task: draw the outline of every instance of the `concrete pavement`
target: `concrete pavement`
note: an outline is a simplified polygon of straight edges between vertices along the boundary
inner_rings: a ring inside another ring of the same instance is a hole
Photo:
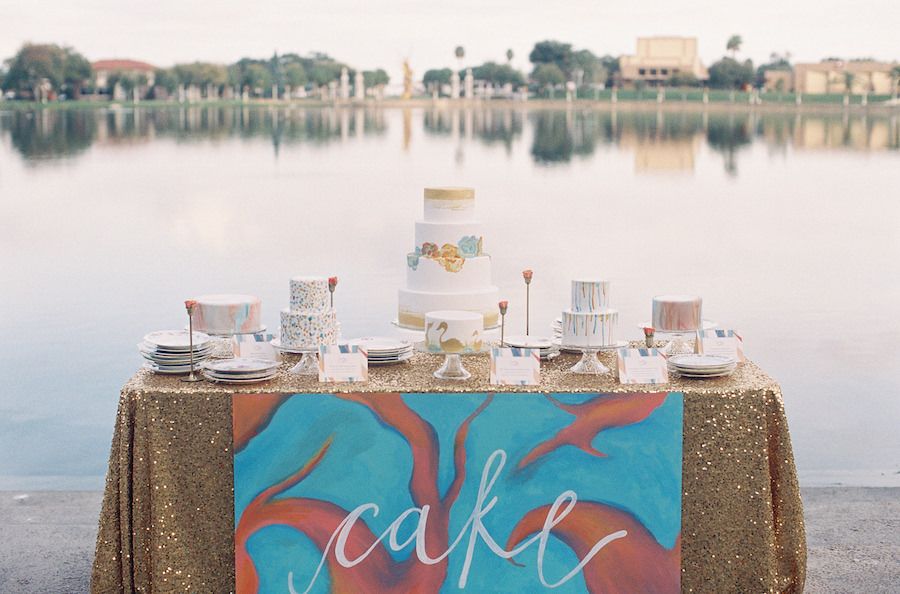
[[[806,593],[894,594],[900,592],[900,488],[815,487],[802,489],[809,554]],[[22,492],[2,491],[0,495],[0,594],[75,594],[88,592],[102,492]]]

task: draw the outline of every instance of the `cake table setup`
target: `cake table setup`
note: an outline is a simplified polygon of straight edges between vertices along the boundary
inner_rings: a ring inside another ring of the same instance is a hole
[[[652,317],[633,338],[619,336],[620,311],[610,307],[610,280],[581,275],[555,290],[568,304],[543,337],[531,333],[532,270],[523,271],[525,325],[509,333],[505,319],[510,304],[492,282],[493,262],[483,250],[482,223],[475,217],[473,188],[425,188],[423,218],[415,222],[415,247],[405,257],[406,283],[397,292],[397,319],[384,321],[394,334],[343,338],[334,302],[337,277],[306,275],[290,277],[288,306],[278,310],[278,331],[265,335],[260,298],[244,294],[209,294],[187,301],[188,329],[147,332],[137,347],[145,363],[121,389],[92,572],[92,592],[184,591],[247,592],[312,588],[380,588],[382,574],[402,584],[405,576],[433,592],[463,583],[471,565],[470,590],[489,591],[500,583],[514,591],[544,591],[548,582],[540,571],[560,572],[576,591],[802,592],[806,568],[806,544],[799,490],[780,385],[744,355],[738,334],[703,319],[701,297],[666,293],[652,298]],[[322,363],[335,346],[369,369],[361,378],[323,379]],[[621,366],[625,356],[661,362],[661,383],[626,383]],[[471,543],[490,534],[499,548],[483,547],[473,558],[451,543],[467,529],[469,513],[487,518],[480,533],[472,527]],[[534,382],[504,383],[495,380],[498,356],[534,364]],[[426,531],[433,550],[449,557],[438,564],[424,557]],[[420,518],[400,530],[406,543],[397,542],[399,523],[412,513]],[[345,544],[355,546],[352,563],[342,557]],[[216,341],[232,338],[232,353]]]

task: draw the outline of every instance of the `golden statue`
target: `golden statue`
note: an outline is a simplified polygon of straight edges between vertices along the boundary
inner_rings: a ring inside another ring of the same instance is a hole
[[[405,60],[403,64],[404,72],[404,91],[402,95],[402,99],[410,99],[412,96],[412,78],[413,72],[410,68],[407,60]]]

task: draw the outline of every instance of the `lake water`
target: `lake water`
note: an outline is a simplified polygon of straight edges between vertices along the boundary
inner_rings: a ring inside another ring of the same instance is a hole
[[[531,333],[548,333],[551,320],[568,305],[568,280],[579,275],[604,276],[612,280],[611,306],[620,311],[619,337],[637,339],[656,293],[691,293],[703,296],[705,318],[743,333],[747,355],[780,382],[802,484],[900,485],[900,407],[898,401],[900,261],[900,124],[897,116],[856,111],[832,114],[668,111],[414,108],[192,108],[4,113],[0,104],[0,236],[3,272],[0,371],[0,489],[102,489],[120,387],[143,363],[135,346],[148,331],[185,326],[184,299],[207,293],[240,292],[262,297],[264,323],[277,331],[279,310],[288,305],[288,278],[305,273],[340,277],[335,299],[345,337],[391,334],[416,220],[421,218],[424,186],[472,185],[500,296],[510,302],[507,333],[525,330],[523,269],[534,269],[531,297]]]

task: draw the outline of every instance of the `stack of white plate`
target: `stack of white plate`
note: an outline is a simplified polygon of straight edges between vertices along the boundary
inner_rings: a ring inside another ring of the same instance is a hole
[[[709,378],[726,376],[734,371],[736,364],[735,359],[726,356],[706,354],[681,354],[668,357],[667,362],[669,372],[692,378]]]
[[[351,346],[358,346],[366,350],[368,357],[368,364],[372,366],[396,364],[407,360],[411,358],[414,345],[411,341],[382,337],[366,337],[348,341],[347,344]]]
[[[551,359],[559,354],[558,344],[553,342],[550,338],[525,335],[526,336],[514,336],[503,339],[504,346],[510,347],[535,349],[540,350],[540,359]]]
[[[246,358],[234,358],[206,362],[203,367],[203,376],[212,381],[237,384],[254,383],[269,380],[276,376],[278,369],[279,363],[271,360]]]
[[[144,336],[143,342],[136,346],[144,358],[148,360],[143,367],[161,374],[177,374],[190,372],[191,350],[191,341],[188,331],[169,330],[153,332]],[[213,342],[210,336],[204,333],[193,332],[193,359],[196,364],[206,359],[213,349]]]

